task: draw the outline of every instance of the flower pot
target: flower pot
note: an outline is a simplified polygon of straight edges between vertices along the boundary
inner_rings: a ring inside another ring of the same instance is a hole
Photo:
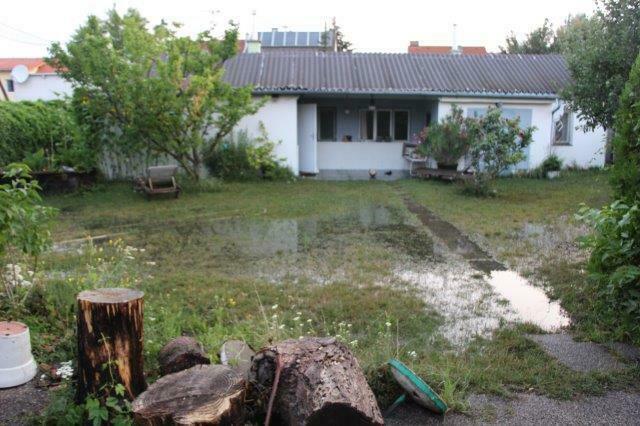
[[[560,175],[560,171],[547,171],[547,178],[550,179],[554,179],[559,177]]]
[[[31,352],[30,336],[28,327],[23,323],[11,321],[5,322],[0,322],[0,388],[4,388],[16,386],[23,384],[31,380],[36,375],[37,367]]]

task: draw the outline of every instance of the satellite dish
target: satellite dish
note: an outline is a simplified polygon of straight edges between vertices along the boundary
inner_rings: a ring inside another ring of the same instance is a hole
[[[27,80],[29,76],[29,72],[28,68],[24,65],[17,65],[11,70],[11,75],[14,80],[19,83],[23,83]]]

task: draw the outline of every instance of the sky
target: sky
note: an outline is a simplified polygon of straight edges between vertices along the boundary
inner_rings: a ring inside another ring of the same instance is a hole
[[[298,1],[280,0],[262,1],[225,0],[213,1],[191,0],[57,0],[3,0],[11,3],[3,6],[0,16],[0,57],[36,57],[46,55],[48,45],[53,41],[65,42],[91,13],[104,18],[107,10],[114,6],[120,13],[129,8],[137,8],[153,25],[163,19],[184,24],[182,31],[193,36],[202,30],[214,28],[214,33],[221,33],[231,19],[239,25],[241,38],[253,31],[268,31],[276,27],[282,30],[319,31],[330,25],[334,17],[348,40],[352,42],[355,51],[405,52],[410,39],[428,45],[451,45],[453,38],[453,24],[457,26],[456,37],[459,45],[485,45],[489,51],[497,51],[512,30],[517,36],[523,36],[543,23],[547,17],[556,28],[569,14],[593,13],[595,0],[500,0],[468,1],[459,0],[369,1],[326,0]]]

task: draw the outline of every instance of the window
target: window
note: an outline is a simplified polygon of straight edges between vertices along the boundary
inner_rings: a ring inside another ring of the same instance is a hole
[[[7,81],[6,79],[6,87],[8,92],[13,92],[15,91],[14,86],[14,82],[12,79],[8,79]]]
[[[362,140],[374,140],[374,122],[375,112],[370,110],[364,110],[360,112],[360,128],[361,126],[360,132]]]
[[[571,112],[566,108],[562,115],[556,120],[554,124],[555,128],[554,135],[554,145],[571,145],[570,135],[571,117]]]
[[[406,110],[360,110],[360,139],[366,141],[390,141],[394,140],[403,141],[408,140],[409,132],[409,112]]]
[[[336,141],[336,109],[331,107],[318,107],[318,141]]]
[[[391,111],[385,110],[377,110],[376,113],[376,141],[391,141]]]
[[[394,111],[394,140],[400,141],[404,141],[408,140],[409,132],[409,115],[408,111]]]

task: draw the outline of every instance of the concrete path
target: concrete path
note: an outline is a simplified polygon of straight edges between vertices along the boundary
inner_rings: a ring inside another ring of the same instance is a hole
[[[513,399],[482,395],[472,395],[469,400],[471,407],[469,415],[454,413],[443,417],[434,415],[414,404],[405,404],[385,420],[385,424],[393,426],[446,424],[451,425],[495,424],[502,425],[640,425],[640,395],[626,392],[610,392],[602,396],[588,397],[570,401],[562,401],[532,394],[519,394]]]

